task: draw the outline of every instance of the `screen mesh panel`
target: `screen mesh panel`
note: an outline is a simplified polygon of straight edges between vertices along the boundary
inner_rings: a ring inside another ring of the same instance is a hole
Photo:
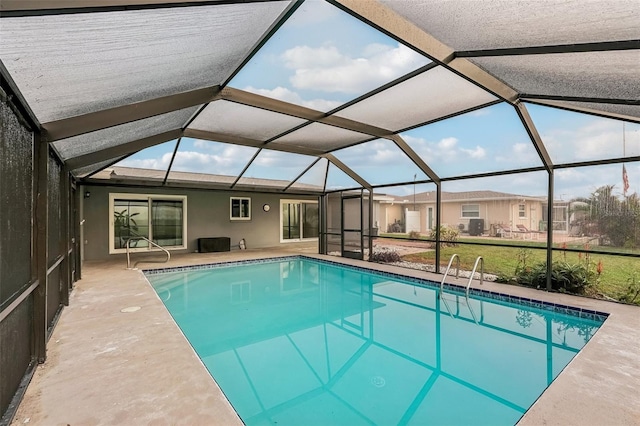
[[[418,167],[394,142],[383,138],[333,152],[334,155],[371,185],[408,182],[415,180],[425,180],[429,178]]]
[[[556,195],[551,223],[554,231],[563,232],[574,239],[579,238],[583,243],[580,249],[588,249],[585,243],[611,253],[629,253],[640,254],[640,216],[638,212],[640,208],[640,161],[621,164],[607,164],[584,167],[578,167],[555,170],[554,191]],[[638,258],[628,258],[628,262],[620,261],[629,271],[636,270],[638,263]],[[606,256],[603,260],[605,272],[611,266]],[[609,282],[616,280],[604,274],[602,278]],[[578,254],[565,254],[573,261]],[[625,192],[624,177],[626,174],[628,185]]]
[[[189,138],[182,138],[173,163],[171,167],[170,179],[174,172],[183,172],[205,174],[232,177],[231,183],[239,175],[254,155],[258,149],[253,147],[249,147]]]
[[[132,155],[113,165],[116,167],[126,167],[155,170],[166,171],[168,168],[176,148],[177,140],[174,140],[147,148],[146,148]]]
[[[83,178],[94,172],[102,169],[118,159],[109,159],[101,162],[84,167],[79,168],[72,171],[71,173],[78,178]]]
[[[287,185],[308,167],[315,159],[315,157],[278,151],[263,149],[254,160],[238,182],[239,185],[282,187]]]
[[[8,315],[0,324],[0,346],[3,350],[0,353],[0,371],[2,371],[2,380],[0,380],[0,413],[5,413],[24,376],[31,361],[31,337],[33,330],[32,322],[33,310],[32,296],[29,296]]]
[[[49,160],[48,193],[48,226],[47,230],[48,236],[48,251],[49,267],[55,262],[58,257],[63,254],[60,245],[62,236],[61,219],[61,211],[63,207],[61,189],[61,177],[62,167],[50,153]]]
[[[54,142],[54,145],[64,160],[75,157],[117,146],[162,133],[168,131],[181,128],[191,116],[196,111],[197,107],[192,107],[116,126],[64,139]]]
[[[265,141],[305,122],[306,120],[232,102],[224,101],[217,101],[209,104],[188,127],[190,128],[232,135],[261,141]]]
[[[33,209],[32,205],[33,147],[33,136],[28,130],[24,128],[7,103],[0,99],[0,284],[0,310],[6,306],[19,290],[29,285],[31,274],[31,232]]]
[[[283,1],[194,7],[150,9],[83,14],[68,14],[12,18],[3,18],[0,30],[0,57],[40,121],[46,122],[219,84],[228,78],[289,3]]]
[[[640,84],[638,84],[638,74],[640,67],[640,50],[629,50],[625,51],[589,52],[562,54],[525,55],[504,57],[471,58],[470,60],[518,91],[527,94],[636,100],[640,99]]]
[[[605,159],[640,156],[640,124],[627,122],[581,113],[531,104],[526,104],[527,109],[554,164],[560,164]]]
[[[619,0],[607,3],[605,8],[602,2],[575,0],[559,2],[555,1],[543,2],[533,0],[513,2],[498,1],[494,0],[471,3],[467,1],[393,0],[381,0],[381,2],[441,41],[456,50],[468,50],[597,42],[615,40],[630,40],[640,38],[640,29],[638,25],[637,0]]]
[[[48,274],[47,283],[47,322],[48,326],[53,326],[53,322],[56,314],[61,304],[60,291],[61,269],[60,267],[56,267]]]
[[[546,215],[548,200],[547,192],[548,176],[547,171],[541,171],[480,178],[446,181],[442,182],[441,207],[441,222],[443,227],[456,230],[463,236],[486,236],[498,238],[502,244],[524,244],[542,247],[546,246]]]
[[[601,112],[623,115],[640,119],[640,105],[609,104],[603,103],[580,102],[570,101],[554,101],[554,103],[561,107],[572,108],[585,108]]]
[[[319,123],[314,123],[299,129],[273,141],[281,144],[318,149],[324,151],[330,151],[336,149],[372,138],[372,136],[357,132]]]
[[[541,159],[512,105],[502,103],[427,125],[402,133],[402,137],[407,143],[432,169],[439,177],[447,177],[531,167],[542,166]]]
[[[330,163],[328,172],[327,177],[326,187],[326,191],[331,191],[345,189],[361,188],[360,184],[332,163]]]
[[[243,68],[228,85],[243,90],[321,111],[329,111],[382,85],[390,82],[429,63],[429,59],[331,4],[324,1],[307,1],[301,5],[266,44]]]
[[[401,83],[336,113],[336,115],[395,131],[425,122],[480,105],[496,100],[494,96],[464,79],[441,67],[437,67]]]
[[[327,173],[328,159],[322,158],[310,169],[295,182],[290,188],[318,191],[323,191]]]

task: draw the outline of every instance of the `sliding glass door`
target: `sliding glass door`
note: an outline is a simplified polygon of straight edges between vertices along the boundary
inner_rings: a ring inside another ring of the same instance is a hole
[[[111,213],[110,230],[110,253],[117,253],[125,251],[127,241],[131,239],[130,248],[134,250],[145,249],[153,249],[148,242],[138,237],[144,237],[166,248],[181,249],[186,248],[186,196],[169,196],[134,194],[110,194],[110,209]]]
[[[318,203],[315,201],[289,200],[281,200],[281,242],[316,239],[318,236],[319,223],[318,216]]]

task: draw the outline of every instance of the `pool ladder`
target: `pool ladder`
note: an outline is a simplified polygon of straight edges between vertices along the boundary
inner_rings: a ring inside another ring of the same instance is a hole
[[[170,258],[170,252],[165,248],[145,237],[130,230],[128,231],[134,236],[128,239],[125,245],[126,249],[127,263],[127,269],[129,270],[136,269],[136,265],[141,262],[154,263],[165,263],[169,262]],[[164,260],[141,260],[135,263],[133,267],[131,267],[130,256],[130,242],[133,240],[141,240],[139,239],[146,241],[151,245],[158,248],[164,252],[168,257]]]
[[[470,285],[476,273],[478,265],[480,265],[480,284],[483,285],[484,275],[484,260],[482,256],[478,256],[476,260],[465,289],[465,301],[476,324],[478,323],[476,316],[469,302]],[[459,278],[460,259],[458,254],[453,254],[450,259],[442,280],[440,284],[440,288],[439,297],[444,303],[447,310],[453,319],[453,315],[446,299],[443,295],[444,284],[449,273],[454,260],[457,260],[456,267],[456,278]]]

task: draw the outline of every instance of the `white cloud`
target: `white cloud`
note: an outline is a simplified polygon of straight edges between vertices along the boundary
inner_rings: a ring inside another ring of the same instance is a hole
[[[211,153],[190,151],[179,151],[176,155],[172,168],[174,171],[178,170],[191,172],[235,176],[248,161],[244,156],[234,155],[238,147],[230,146],[215,154]]]
[[[460,151],[463,152],[473,159],[482,159],[486,157],[486,150],[479,146],[475,146],[477,147],[474,149],[470,149],[460,148]]]
[[[171,152],[169,153],[165,153],[162,157],[158,158],[139,159],[133,158],[126,159],[117,164],[119,166],[136,168],[147,169],[160,170],[167,169],[172,157],[173,153]]]
[[[349,94],[360,94],[403,75],[420,66],[426,64],[428,60],[414,51],[403,45],[399,44],[395,47],[378,44],[371,44],[366,46],[358,57],[351,57],[341,52],[338,47],[329,45],[317,47],[303,46],[297,46],[284,52],[281,57],[287,67],[294,70],[294,75],[289,79],[295,89],[344,93]]]
[[[454,137],[447,137],[449,138],[444,138],[439,141],[437,145],[441,149],[446,150],[450,149],[454,149],[458,142],[458,139]]]
[[[512,149],[513,153],[518,154],[525,154],[529,153],[532,147],[533,146],[529,143],[517,143],[512,146]]]
[[[563,127],[547,129],[541,132],[541,137],[550,154],[556,163],[594,160],[603,158],[603,153],[606,158],[622,157],[623,151],[622,124],[618,121],[594,117],[591,121],[580,127],[569,128],[566,123],[562,123]],[[640,155],[640,125],[628,124],[625,134],[626,156]]]
[[[428,164],[447,163],[458,163],[462,160],[468,159],[473,160],[481,160],[487,157],[487,150],[477,145],[475,148],[464,148],[459,145],[459,140],[454,137],[449,137],[443,138],[436,142],[429,141],[423,138],[419,138],[408,135],[401,135],[405,140]]]

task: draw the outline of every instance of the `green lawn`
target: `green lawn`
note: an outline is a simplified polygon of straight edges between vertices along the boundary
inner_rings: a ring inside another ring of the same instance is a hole
[[[541,243],[529,242],[523,242],[533,248],[523,249],[514,247],[504,247],[459,244],[455,247],[446,247],[441,250],[441,264],[444,269],[453,253],[459,254],[462,269],[471,270],[477,256],[482,256],[484,260],[484,266],[485,272],[498,275],[513,275],[518,262],[519,255],[526,249],[528,255],[527,264],[531,265],[535,263],[546,261],[546,250],[534,248]],[[597,286],[594,292],[618,299],[625,293],[629,285],[628,281],[634,272],[640,277],[640,259],[636,258],[611,255],[590,254],[590,261],[594,269],[598,262],[602,262],[602,272]],[[554,251],[554,261],[566,261],[570,263],[585,262],[585,253],[562,252]],[[402,259],[412,262],[429,263],[435,263],[435,251],[431,250],[419,253],[406,255]],[[636,304],[640,304],[640,300],[636,300]]]

